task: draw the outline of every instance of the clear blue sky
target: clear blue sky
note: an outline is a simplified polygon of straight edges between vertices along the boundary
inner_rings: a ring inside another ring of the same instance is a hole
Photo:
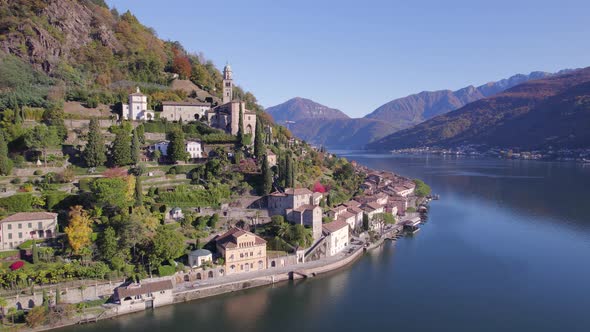
[[[590,66],[590,0],[534,1],[505,0],[487,1],[396,1],[388,0],[340,1],[305,0],[293,1],[232,0],[218,1],[170,0],[164,1],[106,0],[121,12],[129,9],[146,25],[154,28],[162,39],[179,40],[189,52],[202,52],[220,68],[229,60],[237,83],[255,94],[264,107],[273,106],[296,96],[304,97],[341,110],[353,117],[362,117],[387,101],[425,90],[456,89],[472,84],[476,85],[536,70],[549,71]]]

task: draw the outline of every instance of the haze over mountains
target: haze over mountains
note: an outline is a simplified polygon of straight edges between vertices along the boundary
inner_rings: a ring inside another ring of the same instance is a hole
[[[448,90],[426,91],[393,100],[381,106],[363,118],[351,119],[342,112],[303,98],[294,98],[284,103],[267,109],[278,123],[286,124],[295,135],[314,144],[323,145],[334,148],[362,148],[367,144],[397,131],[409,128],[431,118],[460,108],[472,102],[491,96],[529,80],[539,79],[569,72],[572,70],[563,70],[557,73],[533,72],[527,75],[520,74],[495,82],[491,82],[478,87],[470,86],[454,91]]]
[[[590,148],[590,67],[560,75],[531,81],[516,86],[494,96],[471,103],[457,110],[435,117],[416,126],[395,133],[370,144],[369,148],[381,150],[422,147],[450,147],[473,144],[495,147],[532,149],[563,148]]]

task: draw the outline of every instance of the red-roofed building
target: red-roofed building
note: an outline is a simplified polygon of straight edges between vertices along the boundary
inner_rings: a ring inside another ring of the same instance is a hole
[[[232,274],[266,269],[266,241],[260,237],[250,232],[237,228],[233,228],[222,235],[216,238],[216,246],[219,253],[224,258],[226,275]]]

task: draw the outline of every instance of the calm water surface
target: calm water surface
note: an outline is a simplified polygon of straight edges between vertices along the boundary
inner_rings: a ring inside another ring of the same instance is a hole
[[[590,331],[590,178],[590,166],[563,163],[445,158],[441,157],[376,155],[345,153],[347,157],[373,168],[395,171],[406,176],[424,179],[441,197],[440,201],[433,202],[429,220],[414,237],[406,238],[368,254],[349,268],[313,279],[252,290],[171,306],[82,327],[69,328],[63,331],[147,331],[152,330],[185,331],[377,331]]]

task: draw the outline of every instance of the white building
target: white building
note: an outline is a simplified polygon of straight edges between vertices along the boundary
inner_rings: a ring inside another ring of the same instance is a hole
[[[203,263],[208,262],[212,262],[212,254],[209,250],[203,249],[196,249],[198,250],[191,251],[188,256],[188,258],[189,266],[194,267],[198,267],[202,265]]]
[[[172,281],[169,279],[148,283],[142,283],[132,284],[116,288],[115,293],[115,300],[118,305],[116,309],[118,313],[125,313],[154,308],[164,305],[173,303],[174,299],[172,292],[174,287]]]
[[[202,142],[197,140],[189,140],[185,142],[185,151],[189,154],[191,159],[205,158]],[[162,157],[167,156],[167,150],[170,142],[166,140],[162,141],[156,143],[150,147],[150,151],[153,152],[159,150]]]
[[[169,215],[170,219],[177,220],[183,219],[184,217],[183,213],[181,208],[177,207],[174,207],[174,208],[170,210]]]
[[[8,250],[13,249],[28,240],[35,239],[42,239],[55,237],[57,233],[57,214],[46,212],[22,212],[11,215],[5,218],[0,221],[0,244],[1,250]]]
[[[328,248],[327,253],[329,256],[333,256],[344,250],[348,246],[349,242],[349,225],[345,221],[339,220],[334,222],[323,224],[323,232],[327,238]]]
[[[199,120],[206,116],[206,114],[211,108],[210,104],[206,103],[190,102],[181,102],[164,101],[162,104],[162,111],[159,118],[164,118],[170,121],[178,121],[182,120],[184,122]]]
[[[126,120],[151,120],[155,118],[155,114],[153,110],[148,110],[147,96],[141,93],[139,87],[137,87],[136,93],[130,94],[128,104],[122,104],[122,118]]]
[[[202,143],[201,141],[192,140],[190,141],[186,141],[186,150],[189,154],[191,159],[203,158],[204,157],[204,153]]]

